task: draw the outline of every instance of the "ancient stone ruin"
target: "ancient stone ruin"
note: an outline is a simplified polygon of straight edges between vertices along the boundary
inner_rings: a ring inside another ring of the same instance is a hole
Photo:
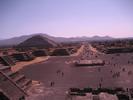
[[[25,96],[27,96],[28,95],[26,91],[30,88],[32,81],[29,79],[28,79],[23,75],[19,73],[19,71],[14,72],[12,71],[10,66],[8,66],[12,64],[13,63],[9,60],[11,59],[5,58],[2,60],[0,60],[0,98],[5,98],[1,100],[24,100]]]

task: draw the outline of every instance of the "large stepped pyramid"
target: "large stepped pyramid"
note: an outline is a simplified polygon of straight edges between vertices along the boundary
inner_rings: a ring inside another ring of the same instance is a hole
[[[31,87],[32,81],[33,80],[28,79],[23,75],[19,73],[19,71],[14,72],[12,71],[10,65],[9,67],[10,63],[11,63],[10,60],[11,59],[6,59],[6,57],[4,60],[2,60],[0,60],[0,93],[4,93],[7,97],[8,98],[10,99],[8,100],[24,100],[24,97],[29,94],[27,94],[27,90]],[[7,61],[5,64],[5,61],[3,61],[6,60]],[[8,63],[9,65],[7,65]]]
[[[19,47],[24,47],[22,48],[27,47],[35,47],[48,48],[55,47],[59,46],[59,44],[55,42],[54,41],[40,35],[36,35],[24,41],[18,45],[16,46]]]

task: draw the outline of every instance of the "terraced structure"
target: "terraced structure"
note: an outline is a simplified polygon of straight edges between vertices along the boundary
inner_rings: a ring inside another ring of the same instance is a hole
[[[4,100],[24,100],[25,97],[28,96],[27,91],[31,86],[32,85],[32,81],[31,79],[27,79],[24,75],[19,73],[19,71],[13,72],[11,69],[10,65],[12,65],[11,59],[10,59],[6,57],[7,58],[5,58],[1,60],[0,61],[0,92],[4,94],[3,96],[2,94],[0,98],[3,98],[5,95],[6,99]]]

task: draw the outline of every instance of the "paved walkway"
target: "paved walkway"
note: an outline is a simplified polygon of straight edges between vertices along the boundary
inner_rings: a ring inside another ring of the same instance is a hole
[[[77,50],[78,51],[70,56],[77,56],[81,54],[83,52],[85,45],[83,45]]]
[[[132,53],[121,54],[118,56],[115,54],[110,55],[100,54],[93,54],[92,52],[88,51],[84,51],[83,55],[85,55],[84,57],[87,59],[101,59],[105,61],[105,65],[103,66],[97,66],[89,67],[91,66],[85,67],[76,67],[73,62],[75,60],[81,57],[81,55],[77,56],[70,57],[64,56],[66,57],[52,57],[47,60],[47,61],[28,66],[21,70],[28,78],[39,81],[45,85],[41,87],[43,87],[45,91],[41,93],[44,95],[45,94],[49,94],[46,96],[38,96],[38,100],[65,100],[66,96],[66,92],[69,88],[76,87],[81,88],[88,87],[92,87],[96,88],[99,87],[99,84],[101,81],[102,87],[123,87],[125,88],[130,87],[128,88],[133,87],[133,72],[133,68]],[[51,82],[52,82],[56,83],[52,86],[51,87]],[[47,97],[47,99],[44,98]],[[63,71],[63,76],[62,74]]]

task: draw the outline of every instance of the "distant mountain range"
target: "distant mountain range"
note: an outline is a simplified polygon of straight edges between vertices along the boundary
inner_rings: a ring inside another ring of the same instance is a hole
[[[36,35],[40,35],[54,41],[58,43],[65,42],[71,42],[82,41],[86,41],[101,40],[109,40],[114,39],[114,38],[107,36],[100,37],[100,36],[86,37],[87,36],[79,37],[73,37],[69,38],[61,37],[56,37],[41,33],[37,33],[37,34],[28,35],[18,36],[20,37],[15,37],[8,39],[0,40],[0,46],[16,45],[17,45],[26,40]]]

